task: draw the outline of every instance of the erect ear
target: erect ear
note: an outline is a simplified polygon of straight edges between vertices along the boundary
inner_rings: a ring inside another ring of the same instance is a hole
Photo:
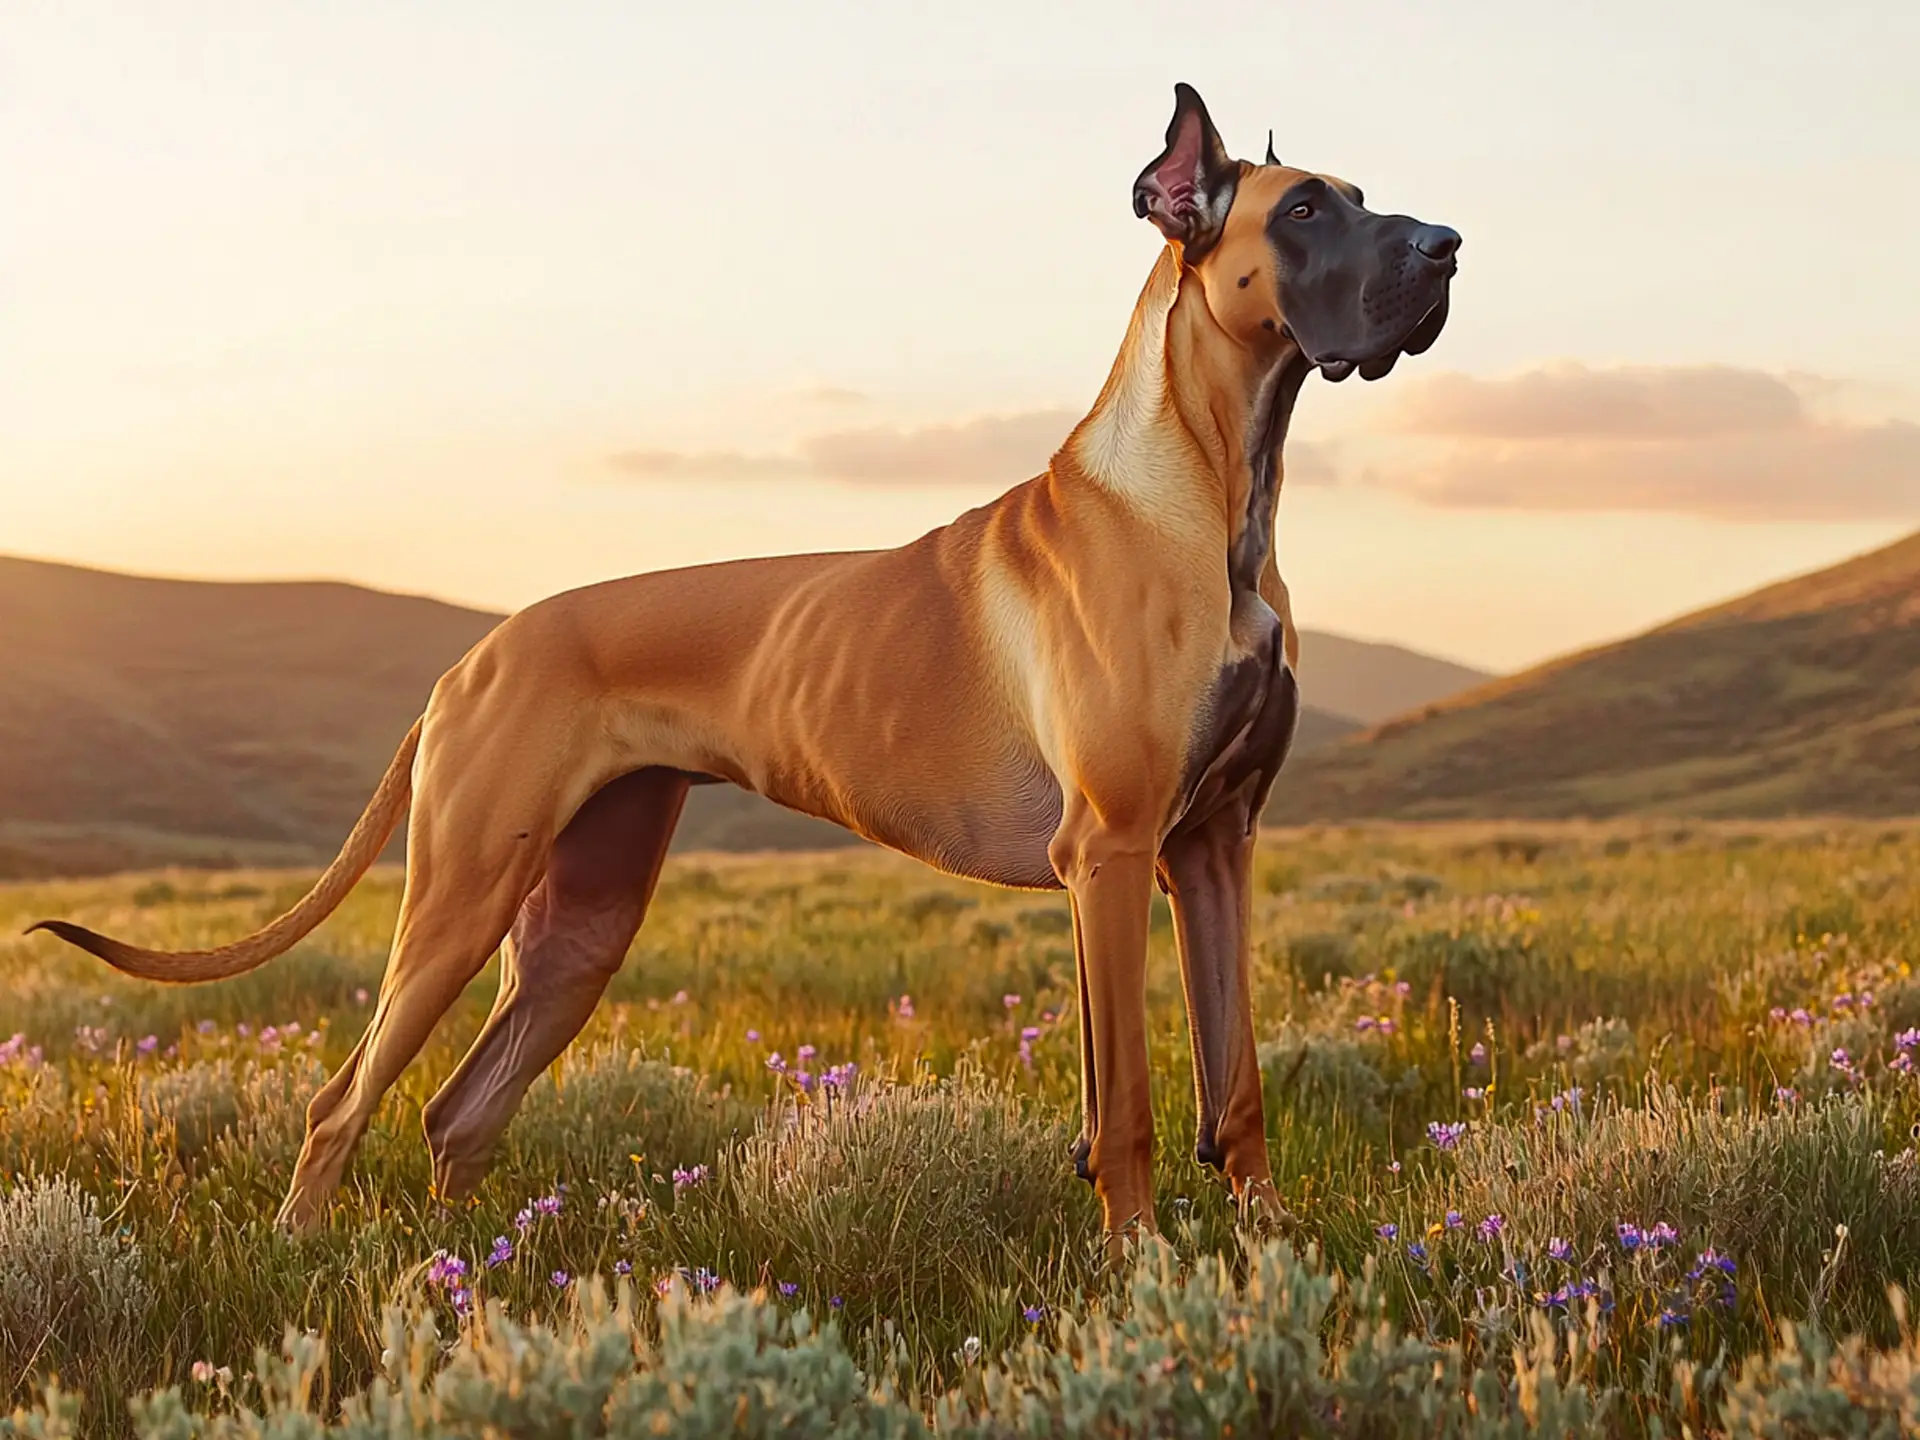
[[[1240,168],[1228,155],[1199,94],[1183,82],[1175,87],[1176,107],[1166,133],[1166,150],[1139,175],[1134,188],[1135,215],[1150,219],[1168,240],[1181,242],[1189,260],[1195,258],[1217,239],[1234,197]]]

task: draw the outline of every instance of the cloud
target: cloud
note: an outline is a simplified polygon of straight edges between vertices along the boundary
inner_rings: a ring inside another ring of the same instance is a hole
[[[1391,429],[1415,442],[1402,464],[1370,467],[1363,481],[1444,507],[1578,511],[1655,511],[1740,520],[1860,520],[1920,517],[1920,426],[1903,420],[1853,421],[1825,417],[1810,403],[1837,388],[1834,382],[1725,366],[1591,368],[1565,364],[1498,380],[1443,374],[1407,390],[1391,414]]]
[[[1079,417],[1068,410],[1042,410],[911,429],[876,427],[833,431],[806,437],[788,455],[724,451],[688,452],[654,449],[628,451],[609,457],[613,466],[642,479],[761,479],[795,477],[874,485],[970,484],[1008,485],[1040,473]]]

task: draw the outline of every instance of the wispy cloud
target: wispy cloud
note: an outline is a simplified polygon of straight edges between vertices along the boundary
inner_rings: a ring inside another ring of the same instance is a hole
[[[875,427],[831,431],[804,438],[790,453],[757,453],[730,451],[685,452],[661,449],[631,450],[610,456],[611,463],[623,473],[642,479],[721,479],[754,480],[795,477],[874,485],[975,484],[1009,485],[1041,472],[1079,417],[1065,409],[1051,409],[915,428]]]
[[[1837,382],[1725,366],[1592,368],[1563,364],[1499,380],[1444,374],[1407,389],[1391,411],[1391,429],[1416,441],[1401,464],[1369,467],[1363,481],[1445,507],[1577,511],[1655,511],[1740,520],[1865,520],[1920,517],[1920,426],[1904,420],[1854,421],[1825,417],[1812,402],[1838,387]]]

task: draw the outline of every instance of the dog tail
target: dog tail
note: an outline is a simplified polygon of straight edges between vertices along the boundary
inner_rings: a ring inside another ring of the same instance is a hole
[[[135,947],[66,921],[46,920],[29,927],[28,933],[43,929],[97,957],[125,974],[166,983],[193,983],[223,979],[246,973],[289,950],[332,912],[372,864],[392,834],[411,797],[411,768],[421,735],[421,722],[417,720],[395,755],[374,794],[334,860],[300,901],[264,928],[234,943],[205,951],[173,952]]]

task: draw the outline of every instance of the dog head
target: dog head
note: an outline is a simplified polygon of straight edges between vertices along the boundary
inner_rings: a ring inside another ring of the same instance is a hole
[[[1360,189],[1341,179],[1284,165],[1271,152],[1261,165],[1230,159],[1198,93],[1181,83],[1162,154],[1143,170],[1135,184],[1134,208],[1180,250],[1182,265],[1201,279],[1211,311],[1224,329],[1254,350],[1290,342],[1330,380],[1341,381],[1356,370],[1369,381],[1388,374],[1401,354],[1420,354],[1433,344],[1445,324],[1460,235],[1446,226],[1367,210]]]

